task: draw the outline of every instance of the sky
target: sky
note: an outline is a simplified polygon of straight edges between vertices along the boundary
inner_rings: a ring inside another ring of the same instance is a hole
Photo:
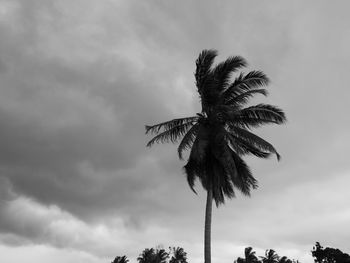
[[[205,192],[197,184],[198,196],[188,186],[182,168],[185,163],[177,158],[176,145],[157,145],[146,149],[149,136],[145,135],[144,125],[194,115],[201,109],[194,81],[195,61],[201,50],[214,48],[219,52],[217,63],[232,55],[242,55],[249,63],[247,70],[263,70],[271,80],[268,98],[258,97],[252,102],[269,103],[284,108],[288,121],[286,125],[263,127],[255,132],[274,144],[282,157],[281,161],[246,158],[260,186],[249,198],[239,195],[213,211],[212,226],[212,262],[231,262],[243,253],[245,247],[252,246],[261,256],[267,248],[305,263],[313,262],[310,251],[316,242],[350,252],[350,233],[348,229],[350,218],[350,165],[347,157],[350,147],[350,124],[347,114],[349,109],[350,21],[348,1],[269,1],[265,0],[233,1],[197,1],[41,0],[0,0],[0,247],[1,263],[21,262],[100,263],[112,261],[116,255],[127,255],[133,263],[144,248],[159,246],[181,246],[187,251],[190,263],[203,263],[203,243]]]

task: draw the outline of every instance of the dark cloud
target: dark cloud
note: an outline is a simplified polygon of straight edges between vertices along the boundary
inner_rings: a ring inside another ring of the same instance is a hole
[[[274,144],[282,155],[282,162],[247,159],[261,185],[250,200],[240,197],[214,211],[213,232],[214,257],[223,260],[235,257],[224,250],[238,251],[248,244],[262,250],[271,247],[311,262],[306,253],[316,239],[328,240],[340,248],[350,240],[343,230],[349,217],[347,208],[341,205],[346,198],[347,175],[349,168],[346,156],[349,145],[349,126],[346,119],[348,91],[346,70],[349,66],[348,37],[345,33],[348,20],[346,2],[331,4],[321,1],[317,5],[300,1],[278,4],[265,1],[233,2],[191,1],[181,4],[177,2],[95,1],[4,1],[0,3],[0,77],[1,81],[0,112],[0,223],[0,241],[15,247],[19,244],[42,244],[90,252],[100,257],[115,255],[114,248],[136,258],[138,250],[161,243],[165,245],[182,245],[189,250],[193,261],[201,261],[202,226],[205,196],[198,184],[199,196],[194,195],[189,189],[176,154],[176,147],[158,145],[151,149],[144,148],[148,138],[144,133],[144,125],[193,114],[199,110],[198,97],[195,91],[193,74],[196,56],[203,48],[217,48],[220,53],[218,61],[230,55],[243,55],[250,63],[250,68],[262,70],[272,79],[269,98],[262,101],[278,105],[287,112],[288,124],[283,127],[267,127],[257,132]]]

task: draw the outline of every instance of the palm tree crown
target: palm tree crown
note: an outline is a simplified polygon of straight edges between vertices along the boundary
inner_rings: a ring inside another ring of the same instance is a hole
[[[195,116],[175,119],[169,121],[146,127],[146,133],[151,133],[157,135],[147,143],[147,147],[159,142],[176,142],[182,139],[178,147],[178,155],[181,160],[185,150],[190,150],[189,158],[184,168],[189,185],[193,191],[196,179],[200,181],[205,190],[211,191],[217,206],[225,202],[225,197],[231,198],[235,196],[235,188],[245,195],[250,195],[250,190],[257,188],[257,181],[253,176],[248,166],[241,157],[247,154],[251,154],[261,158],[266,158],[275,153],[278,160],[280,156],[273,145],[251,132],[250,129],[266,124],[283,124],[286,120],[284,112],[276,106],[265,104],[259,104],[254,106],[244,107],[250,98],[257,94],[267,95],[267,91],[263,88],[268,84],[269,80],[262,71],[252,71],[246,74],[241,73],[231,82],[231,74],[248,64],[242,57],[236,56],[231,57],[213,67],[214,58],[218,55],[216,50],[203,50],[196,61],[196,70],[195,75],[197,90],[201,98],[202,111]]]
[[[256,255],[254,254],[257,252],[253,251],[252,247],[246,247],[244,252],[245,256],[245,258],[240,258],[240,257],[234,262],[241,263],[258,263],[259,261]]]
[[[150,249],[146,248],[139,256],[137,259],[139,263],[166,263],[166,261],[169,256],[169,254],[163,249],[156,249],[152,248]]]
[[[173,254],[170,260],[169,259],[169,263],[188,263],[187,260],[187,254],[184,250],[183,248],[179,247],[176,247],[170,248]]]
[[[265,256],[263,257],[261,257],[262,263],[278,263],[280,259],[277,253],[272,249],[269,249],[265,251]],[[287,259],[286,257],[284,260]]]
[[[124,254],[124,256],[118,256],[111,262],[114,263],[127,263],[129,262],[129,258],[128,260],[127,258]]]

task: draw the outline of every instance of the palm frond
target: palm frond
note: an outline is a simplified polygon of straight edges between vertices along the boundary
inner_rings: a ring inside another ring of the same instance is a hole
[[[214,77],[217,82],[217,89],[221,90],[225,89],[228,85],[230,81],[231,75],[234,72],[238,69],[247,65],[247,63],[245,59],[239,56],[231,56],[223,62],[219,63],[213,70]]]
[[[173,254],[173,255],[169,261],[169,263],[188,263],[187,260],[187,254],[184,250],[183,248],[179,247],[175,248],[174,246],[173,248],[169,248],[172,250]]]
[[[204,85],[203,85],[211,70],[211,67],[217,54],[217,51],[212,49],[208,49],[210,50],[203,50],[199,55],[199,56],[196,61],[196,70],[195,75],[196,83],[199,93],[201,93],[201,89],[202,89]]]
[[[183,168],[185,172],[188,184],[192,191],[196,194],[198,194],[197,193],[194,188],[196,179],[200,174],[198,171],[199,169],[199,164],[195,162],[196,161],[192,158],[189,158],[188,162],[186,164]]]
[[[216,136],[212,139],[210,147],[211,151],[211,152],[215,158],[221,165],[224,169],[226,173],[231,174],[235,174],[236,176],[236,170],[234,162],[232,162],[231,154],[231,150],[228,143],[227,142],[227,132],[225,128],[223,127],[216,127],[216,129],[212,132]]]
[[[211,163],[211,167],[212,173],[211,183],[213,194],[213,198],[215,202],[217,207],[221,204],[224,204],[225,200],[225,197],[231,198],[235,197],[235,193],[233,183],[231,177],[231,175],[227,173],[222,165],[218,160],[214,159],[209,163]]]
[[[205,162],[209,143],[208,138],[208,132],[204,127],[198,130],[196,139],[194,141],[190,153],[187,163],[184,167],[184,170],[186,174],[188,183],[192,191],[196,193],[194,186],[196,178],[199,178],[201,181],[204,188],[206,185],[206,162]]]
[[[154,263],[166,263],[167,260],[169,256],[169,253],[164,250],[166,249],[157,249],[156,252],[155,256],[155,260]]]
[[[268,93],[266,89],[252,89],[254,90],[249,90],[235,96],[229,98],[224,100],[226,101],[223,103],[226,105],[242,105],[247,103],[250,98],[257,94],[261,94],[267,97]]]
[[[266,104],[259,104],[254,106],[248,107],[236,112],[230,116],[232,123],[236,122],[235,123],[241,126],[250,127],[255,127],[263,124],[267,124],[271,123],[280,124],[284,123],[286,120],[285,113],[279,108],[275,106]]]
[[[147,249],[144,249],[137,259],[138,262],[141,263],[145,263],[154,262],[156,256],[156,252],[154,248],[148,249],[150,248],[145,248]]]
[[[257,147],[254,146],[250,144],[243,143],[242,142],[241,147],[245,149],[247,154],[251,154],[257,157],[266,159],[270,157],[271,155],[271,153],[269,152],[262,151]]]
[[[247,152],[246,148],[241,146],[241,143],[239,143],[239,138],[232,135],[233,134],[227,133],[228,145],[232,151],[236,152],[238,155],[242,156],[246,154],[247,154]]]
[[[193,123],[191,122],[187,122],[173,127],[157,135],[147,143],[147,147],[151,147],[154,143],[161,143],[170,142],[174,143],[178,141],[181,137],[185,135],[188,130],[193,126]]]
[[[279,154],[272,144],[271,144],[265,140],[249,131],[248,130],[237,127],[231,127],[231,134],[239,140],[240,140],[242,145],[244,141],[247,147],[257,148],[259,150],[263,152],[268,152],[276,154],[277,159],[280,160],[280,156]]]
[[[232,134],[228,134],[228,135],[230,146],[238,155],[242,156],[247,154],[251,154],[257,157],[261,158],[265,158],[265,159],[270,157],[271,153],[263,151],[257,147],[250,143],[237,136],[233,136]]]
[[[146,132],[147,135],[149,133],[154,134],[158,134],[162,128],[164,132],[165,131],[169,130],[177,126],[178,126],[189,123],[193,123],[197,121],[199,117],[200,116],[195,116],[191,117],[179,118],[168,121],[154,125],[147,125],[145,126]]]
[[[272,249],[270,249],[265,251],[265,257],[259,257],[261,258],[263,263],[277,263],[279,261],[279,257],[277,253]]]
[[[256,189],[258,186],[257,180],[254,178],[248,166],[243,159],[238,156],[235,152],[231,151],[232,157],[235,163],[237,171],[238,176],[232,178],[233,183],[235,187],[239,189],[244,195],[250,196],[250,193],[251,189]]]
[[[251,247],[246,247],[245,250],[245,258],[247,263],[257,263],[258,261],[258,259],[256,255],[255,256],[256,252],[252,250],[254,249]]]
[[[232,84],[222,93],[221,100],[225,100],[225,101],[235,97],[249,90],[255,89],[262,86],[266,86],[269,82],[269,80],[267,76],[261,71],[252,71],[247,74],[246,75],[242,73],[238,76]]]
[[[194,124],[187,132],[184,136],[178,147],[178,155],[181,160],[183,159],[182,153],[183,151],[191,149],[192,146],[194,141],[195,141],[199,128],[199,124],[197,123],[198,124]]]
[[[224,196],[231,198],[235,196],[234,187],[241,191],[245,195],[249,195],[251,189],[257,188],[257,183],[246,164],[229,146],[227,142],[227,132],[215,131],[216,137],[211,146],[212,159],[206,162],[211,164],[215,180],[211,181],[213,192],[213,197],[217,205],[224,203]]]
[[[129,260],[125,255],[123,256],[118,256],[111,262],[114,263],[128,263],[129,261]]]

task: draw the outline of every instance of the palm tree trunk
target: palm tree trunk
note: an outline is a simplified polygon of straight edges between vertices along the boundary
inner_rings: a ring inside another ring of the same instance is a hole
[[[212,207],[212,201],[213,197],[212,190],[210,187],[207,191],[206,211],[205,212],[205,224],[204,243],[204,249],[205,259],[205,263],[211,263],[211,227]]]

